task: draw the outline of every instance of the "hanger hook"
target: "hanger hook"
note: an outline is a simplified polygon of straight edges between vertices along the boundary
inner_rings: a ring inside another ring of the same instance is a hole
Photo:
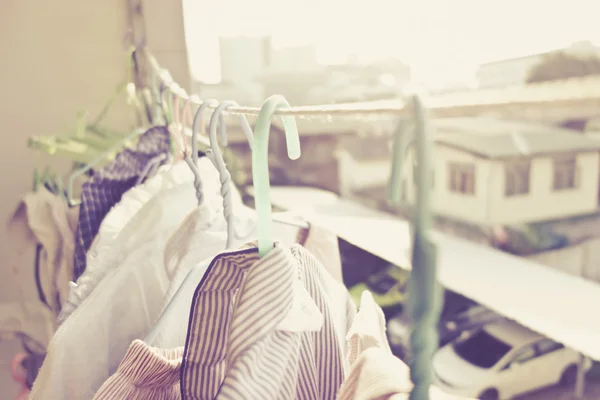
[[[227,223],[227,241],[226,248],[231,248],[235,233],[233,215],[233,207],[231,183],[231,175],[227,168],[218,144],[217,135],[217,124],[221,129],[221,139],[227,139],[226,128],[223,117],[223,112],[228,108],[234,106],[238,106],[237,102],[228,100],[223,102],[216,107],[210,119],[209,126],[209,136],[211,151],[210,158],[219,174],[221,186],[220,190],[223,200],[223,211],[225,219]],[[245,116],[241,115],[240,118],[241,127],[249,141],[250,148],[252,149],[253,136],[252,135],[252,130]]]
[[[252,154],[252,171],[255,193],[255,204],[258,216],[258,238],[259,256],[263,257],[272,249],[274,244],[271,231],[271,216],[272,210],[270,198],[270,183],[268,161],[268,142],[272,119],[275,112],[280,108],[291,106],[282,95],[273,95],[266,99],[260,110],[256,121],[254,133],[254,142]],[[300,140],[295,119],[291,116],[282,116],[287,146],[288,157],[294,161],[301,156]]]
[[[199,130],[202,121],[203,123],[203,118],[204,112],[208,106],[213,106],[218,105],[218,100],[214,99],[210,99],[205,101],[200,105],[195,114],[193,119],[192,130],[191,144],[192,154],[192,159],[195,166],[198,161],[198,142],[197,137]]]
[[[198,145],[197,143],[198,127],[205,109],[209,104],[217,101],[212,99],[202,103],[197,110],[192,122],[191,145],[191,154],[187,155],[184,160],[190,168],[194,176],[194,185],[199,206],[203,201],[202,181],[198,169]]]
[[[406,119],[401,118],[398,123],[394,132],[393,140],[391,169],[390,174],[388,196],[390,203],[397,206],[401,205],[403,201],[402,199],[403,189],[402,184],[405,158],[409,145],[414,139],[414,125],[409,123]]]

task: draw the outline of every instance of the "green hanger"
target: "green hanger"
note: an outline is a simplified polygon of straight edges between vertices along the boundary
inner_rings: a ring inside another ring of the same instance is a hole
[[[27,146],[30,148],[43,151],[50,155],[54,155],[68,159],[75,162],[86,164],[100,153],[84,143],[77,142],[72,140],[53,136],[36,136],[28,138]]]
[[[391,204],[399,207],[402,203],[402,183],[403,165],[405,161],[406,151],[409,143],[409,129],[414,131],[414,126],[409,126],[407,119],[402,118],[398,123],[394,132],[391,169],[388,191],[388,198]]]
[[[270,184],[268,160],[268,142],[272,119],[277,109],[290,106],[285,97],[278,95],[272,95],[264,102],[259,112],[254,129],[254,145],[252,153],[252,171],[255,194],[255,206],[258,216],[258,242],[259,256],[263,257],[272,249],[274,244],[271,229],[271,219],[272,209],[270,197]],[[301,156],[300,140],[295,119],[290,116],[283,116],[282,118],[285,132],[288,156],[292,161],[297,159]]]
[[[67,185],[67,198],[69,205],[73,206],[80,204],[80,200],[73,198],[73,183],[78,177],[84,174],[103,161],[112,158],[118,151],[127,146],[129,142],[133,141],[137,137],[146,131],[146,129],[137,129],[120,141],[115,145],[98,156],[81,168],[73,172],[69,177]]]
[[[412,227],[413,244],[411,277],[408,283],[410,300],[409,309],[412,323],[411,346],[414,356],[410,363],[410,376],[414,385],[410,394],[410,400],[429,400],[429,388],[433,378],[431,360],[439,342],[437,327],[441,305],[441,287],[437,280],[437,261],[436,248],[430,238],[432,219],[430,200],[432,153],[433,147],[428,117],[422,101],[418,95],[414,95],[411,100],[414,113],[416,151],[415,155],[419,168],[417,172],[417,186],[416,207]],[[392,184],[395,185],[399,180],[404,152],[409,138],[405,137],[398,139],[398,130],[394,147],[393,174]],[[399,202],[398,190],[396,186],[392,186],[392,201]]]

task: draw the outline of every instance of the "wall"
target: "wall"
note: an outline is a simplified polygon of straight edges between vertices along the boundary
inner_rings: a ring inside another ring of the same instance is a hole
[[[579,186],[574,190],[552,191],[553,173],[553,163],[550,157],[532,159],[529,194],[521,196],[505,197],[504,193],[505,177],[503,162],[479,158],[459,150],[438,146],[435,150],[434,165],[434,185],[432,189],[432,204],[437,214],[460,219],[469,222],[492,224],[510,224],[541,221],[595,212],[598,207],[598,194],[600,157],[598,153],[582,153],[577,156],[577,163],[580,174]],[[447,166],[449,162],[464,162],[476,164],[475,181],[475,195],[467,195],[448,191],[448,171]],[[412,170],[414,153],[411,148],[408,153],[402,176],[410,183],[406,188],[407,200],[413,203],[417,187],[413,185]]]
[[[527,258],[534,260],[543,264],[570,274],[583,277],[592,280],[596,282],[600,282],[600,238],[594,238],[583,243],[560,249],[533,255]]]
[[[434,160],[434,181],[431,196],[432,206],[436,213],[443,216],[451,217],[470,222],[482,222],[487,220],[488,212],[488,202],[490,162],[461,151],[446,147],[436,146]],[[448,166],[449,162],[470,163],[475,164],[475,193],[471,195],[448,191]],[[416,187],[413,183],[414,148],[410,148],[403,172],[403,179],[407,180],[406,191],[407,201],[413,203],[416,196]]]
[[[490,186],[490,222],[507,224],[514,223],[539,221],[595,212],[598,207],[598,192],[600,159],[598,153],[582,153],[577,156],[577,165],[580,176],[578,186],[573,190],[553,191],[553,162],[550,157],[546,157],[533,159],[531,164],[530,189],[528,194],[522,196],[504,197],[504,185],[498,184]],[[490,182],[505,182],[504,167],[501,161],[493,161]]]
[[[74,128],[76,112],[88,110],[93,119],[121,84],[127,80],[129,61],[124,42],[127,30],[127,0],[108,0],[97,2],[85,2],[74,0],[51,2],[40,0],[4,0],[0,6],[0,52],[2,59],[0,66],[0,86],[3,92],[0,108],[1,138],[0,155],[2,162],[0,201],[0,221],[2,225],[0,240],[0,301],[5,301],[18,296],[19,289],[32,283],[31,265],[17,265],[10,250],[15,247],[14,239],[4,229],[21,197],[31,190],[33,167],[51,165],[61,171],[66,171],[71,163],[27,149],[27,137],[35,135],[65,135]],[[163,0],[146,2],[148,44],[162,64],[170,68],[174,77],[184,86],[188,86],[189,76],[183,37],[183,20],[180,3]],[[127,132],[133,127],[134,121],[132,114],[121,98],[114,107],[106,120],[106,126]],[[7,376],[6,361],[3,357],[0,361],[0,398],[12,398],[16,393]],[[2,342],[2,356],[11,357],[13,349],[6,351],[7,342]]]
[[[388,184],[391,166],[391,158],[386,158],[379,160],[355,160],[351,154],[344,150],[340,150],[338,154],[340,173],[339,171],[340,190],[343,196],[348,194],[352,191],[359,191],[363,189],[377,187]]]

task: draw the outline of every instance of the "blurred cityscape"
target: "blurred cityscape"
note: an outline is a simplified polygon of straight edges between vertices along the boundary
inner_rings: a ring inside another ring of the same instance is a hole
[[[470,117],[438,119],[435,124],[436,154],[432,190],[437,229],[543,262],[550,266],[600,282],[600,212],[600,169],[597,103],[580,105],[549,105],[547,111],[533,113],[521,108]],[[220,39],[222,82],[218,84],[195,83],[196,90],[202,98],[239,99],[240,103],[258,105],[268,94],[281,93],[294,105],[398,101],[403,90],[411,86],[411,71],[401,60],[391,59],[372,64],[351,63],[341,66],[322,66],[317,63],[315,45],[273,49],[269,37],[235,37]],[[388,204],[387,195],[393,137],[397,122],[393,117],[364,118],[336,116],[298,120],[304,157],[294,161],[287,159],[283,134],[271,135],[271,180],[273,185],[309,186],[324,189],[375,208],[395,213],[403,213]],[[600,48],[584,40],[555,51],[481,64],[477,70],[475,82],[453,85],[430,92],[433,97],[456,93],[482,93],[487,96],[516,88],[525,89],[551,83],[567,92],[597,81],[600,70]],[[244,137],[232,118],[229,147],[236,154],[238,184],[251,185],[251,160]],[[415,180],[406,178],[417,173],[410,150],[402,183],[404,200],[409,204],[414,200]],[[281,121],[275,120],[272,129],[282,131]],[[564,262],[575,258],[583,260],[577,263]]]

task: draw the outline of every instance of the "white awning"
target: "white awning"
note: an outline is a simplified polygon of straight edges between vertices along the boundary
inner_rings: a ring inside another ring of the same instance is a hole
[[[600,285],[588,280],[558,271],[524,258],[515,256],[462,239],[434,232],[431,239],[437,244],[439,280],[446,288],[464,295],[502,314],[595,360],[600,360],[600,316],[593,311],[600,303]],[[359,204],[344,200],[329,192],[307,188],[274,188],[270,189],[272,202],[275,206],[298,213],[309,221],[328,229],[343,239],[398,266],[409,268],[408,257],[410,250],[409,223],[393,215],[369,209]]]

